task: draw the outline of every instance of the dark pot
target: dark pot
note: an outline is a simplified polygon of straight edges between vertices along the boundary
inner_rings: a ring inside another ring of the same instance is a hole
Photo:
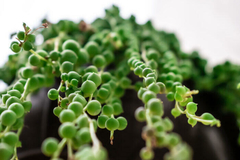
[[[196,97],[195,102],[197,102],[199,109],[197,115],[207,111],[211,113],[221,120],[222,124],[221,128],[205,126],[199,123],[193,128],[187,123],[187,118],[183,115],[175,119],[170,115],[170,111],[174,104],[173,102],[168,102],[163,94],[160,98],[164,101],[165,115],[171,118],[174,124],[174,132],[179,133],[183,140],[189,144],[192,148],[194,153],[193,158],[195,160],[235,160],[240,159],[240,155],[238,154],[239,148],[236,141],[238,133],[238,129],[233,115],[223,115],[215,109],[213,108],[209,110],[209,105],[216,105],[215,103],[218,99],[205,93]],[[50,159],[41,153],[41,144],[44,139],[48,137],[58,137],[58,127],[60,124],[58,118],[53,115],[52,111],[55,106],[57,106],[56,102],[50,101],[47,97],[47,89],[43,89],[32,97],[33,106],[30,113],[25,117],[25,125],[22,133],[20,139],[22,142],[22,148],[19,148],[18,153],[20,160],[39,160]],[[110,160],[140,160],[139,153],[140,150],[145,144],[141,137],[141,132],[145,123],[137,122],[134,117],[134,112],[136,108],[142,105],[142,103],[138,98],[135,91],[127,90],[124,97],[122,99],[124,110],[123,116],[128,120],[128,127],[123,131],[116,131],[115,134],[114,145],[110,145],[110,139],[109,141],[110,132],[105,129],[98,129],[97,135],[103,145],[108,151]],[[168,150],[166,149],[156,149],[156,155],[154,160],[161,160],[163,156]],[[65,160],[66,158],[66,151],[64,151],[62,155]]]

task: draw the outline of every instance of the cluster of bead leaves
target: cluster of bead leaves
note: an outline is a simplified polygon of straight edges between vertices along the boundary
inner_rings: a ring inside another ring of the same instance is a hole
[[[10,47],[16,54],[24,54],[28,57],[26,65],[19,69],[16,81],[2,97],[2,105],[0,109],[0,140],[0,160],[17,159],[17,147],[21,146],[19,139],[24,123],[24,115],[30,111],[32,105],[28,98],[30,93],[43,87],[51,87],[55,82],[55,77],[60,77],[61,81],[57,89],[53,88],[48,91],[49,100],[58,100],[58,105],[52,110],[62,123],[59,127],[58,134],[63,139],[59,142],[56,138],[47,138],[42,145],[42,152],[53,159],[59,159],[63,149],[67,145],[68,159],[85,160],[107,160],[107,153],[96,136],[96,132],[98,128],[110,130],[110,142],[113,143],[114,131],[123,130],[127,127],[127,120],[120,115],[123,111],[121,99],[127,88],[136,90],[139,98],[145,106],[136,109],[135,116],[138,121],[147,123],[142,132],[142,136],[147,145],[140,152],[140,157],[144,160],[150,160],[154,158],[153,147],[166,147],[170,150],[163,158],[167,160],[191,159],[192,155],[190,147],[182,141],[180,136],[172,132],[173,124],[168,117],[163,118],[164,113],[162,101],[156,95],[164,93],[169,101],[175,101],[175,106],[170,113],[175,117],[185,114],[188,119],[188,123],[193,126],[200,122],[206,125],[215,125],[220,126],[220,122],[209,113],[205,113],[200,116],[196,116],[197,104],[193,102],[192,94],[198,94],[196,90],[192,91],[182,84],[185,74],[191,70],[184,65],[180,66],[175,53],[179,47],[174,37],[170,34],[155,30],[149,21],[144,25],[138,25],[132,15],[129,19],[120,18],[118,7],[114,7],[106,11],[106,16],[102,19],[98,19],[89,25],[82,21],[78,24],[67,20],[63,20],[56,24],[52,24],[46,29],[41,32],[45,41],[39,47],[34,44],[35,38],[30,29],[24,24],[24,31],[20,31],[17,35],[18,41],[12,43]],[[143,80],[133,84],[127,76],[132,72]],[[109,71],[107,67],[112,65],[116,68]],[[47,28],[45,22],[41,28]]]

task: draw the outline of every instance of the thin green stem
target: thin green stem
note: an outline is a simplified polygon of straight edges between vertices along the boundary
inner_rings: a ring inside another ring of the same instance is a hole
[[[18,129],[17,133],[18,137],[19,137],[22,131],[23,127],[22,125],[22,127]]]
[[[60,83],[60,84],[57,90],[59,92],[64,83],[63,79]],[[59,94],[58,96],[59,100],[61,96]]]
[[[150,149],[152,148],[151,138],[148,137],[146,140],[146,147]]]
[[[150,115],[150,110],[148,109],[146,109],[146,116],[147,126],[152,127],[153,126],[152,121]],[[151,137],[146,137],[146,147],[150,149],[152,148],[152,146]]]
[[[104,67],[102,67],[99,73],[99,76],[101,76],[101,75],[104,71]]]
[[[32,49],[30,50],[29,51],[40,59],[44,61],[49,62],[47,60],[38,54],[33,50]]]
[[[152,125],[152,121],[150,115],[150,110],[148,109],[146,109],[146,117],[147,125],[151,127]]]
[[[185,111],[182,111],[182,110],[178,104],[177,100],[175,103],[175,107],[181,114],[185,114]]]
[[[22,101],[24,101],[26,98],[28,94],[28,87],[30,79],[31,78],[28,78],[24,87],[24,92],[22,93],[22,97],[19,99]]]
[[[9,160],[18,160],[17,153],[17,147],[14,147],[14,152],[13,157]]]
[[[203,123],[210,124],[216,124],[218,128],[219,127],[221,126],[220,121],[215,119],[213,120],[205,120],[198,116],[190,114],[191,113],[186,112],[186,115],[195,120]]]
[[[97,152],[100,148],[101,147],[101,143],[98,139],[95,132],[94,125],[92,119],[88,117],[88,116],[84,111],[84,113],[88,118],[89,123],[90,127],[91,128],[89,128],[92,141],[93,145],[93,149],[94,153],[98,153]]]
[[[65,84],[67,90],[69,87],[69,85],[68,81],[65,81]]]
[[[93,94],[91,94],[88,101],[89,102],[92,100],[93,96]]]
[[[188,110],[182,111],[179,105],[178,106],[178,102],[176,102],[175,107],[182,113],[180,114],[185,114],[189,117],[199,122],[205,123],[208,124],[216,124],[218,128],[219,126],[220,128],[220,124],[221,125],[219,120],[213,119],[215,120],[205,120],[198,116],[194,115],[191,114],[186,111]]]
[[[67,141],[67,139],[65,138],[63,139],[62,139],[58,146],[58,150],[54,153],[51,159],[54,159],[59,158],[60,154],[64,147]]]
[[[191,90],[193,91],[189,91],[185,93],[184,97],[187,97],[185,98],[192,96],[194,94],[198,94],[200,92],[197,90]]]
[[[1,133],[0,134],[0,138],[2,138],[5,134],[6,133],[10,130],[11,126],[7,126],[3,132]]]
[[[60,37],[57,37],[55,41],[54,42],[54,51],[58,51],[59,45]]]
[[[92,140],[93,146],[93,150],[95,154],[96,154],[99,149],[100,149],[101,145],[101,143],[98,139],[95,132],[94,125],[92,120],[85,111],[86,111],[86,106],[83,110],[83,114],[88,118],[89,126],[90,135]],[[88,103],[92,100],[93,94],[91,94],[89,98]],[[77,120],[80,116],[76,119]],[[73,122],[76,123],[76,121]]]
[[[71,139],[68,139],[67,142],[68,158],[70,160],[73,158],[73,154],[72,145]]]
[[[91,94],[88,100],[88,104],[92,99],[93,97],[93,94]],[[84,111],[88,110],[87,109],[87,105],[86,105],[83,110]]]

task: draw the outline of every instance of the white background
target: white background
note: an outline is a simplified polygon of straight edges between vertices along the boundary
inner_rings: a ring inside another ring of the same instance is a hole
[[[69,19],[77,22],[82,19],[90,23],[96,18],[104,15],[104,9],[110,7],[113,3],[120,7],[121,15],[127,19],[131,14],[135,15],[139,23],[143,23],[150,19],[153,20],[154,25],[158,28],[177,33],[181,43],[183,50],[189,52],[195,49],[199,50],[202,56],[209,60],[210,65],[213,65],[224,62],[226,60],[230,60],[236,63],[240,63],[239,52],[240,54],[240,0],[0,0],[0,66],[2,66],[7,59],[8,54],[13,54],[9,47],[11,41],[9,38],[11,33],[18,31],[22,28],[22,22],[26,22],[31,27],[36,27],[40,25],[40,21],[46,16],[51,22],[56,22],[61,19]]]

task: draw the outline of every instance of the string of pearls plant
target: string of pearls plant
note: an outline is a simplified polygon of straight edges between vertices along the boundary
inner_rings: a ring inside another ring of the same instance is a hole
[[[220,127],[220,121],[216,119],[209,113],[205,113],[200,116],[195,115],[197,104],[193,102],[193,95],[199,92],[195,90],[191,90],[182,84],[191,71],[187,61],[178,58],[181,53],[179,43],[174,34],[168,33],[154,29],[150,21],[143,25],[137,24],[133,15],[128,20],[120,17],[118,8],[114,6],[107,10],[104,18],[98,18],[91,24],[87,24],[83,21],[77,23],[67,20],[61,20],[56,25],[45,21],[40,28],[32,30],[24,23],[24,30],[17,33],[17,41],[12,42],[10,49],[17,54],[11,55],[6,65],[11,69],[13,73],[17,73],[13,82],[2,96],[2,103],[0,109],[0,160],[17,160],[17,148],[21,146],[19,138],[24,125],[24,117],[30,110],[33,104],[29,100],[31,93],[44,87],[52,87],[56,78],[61,80],[58,88],[53,88],[48,91],[48,99],[59,102],[52,112],[58,117],[61,124],[58,131],[61,141],[54,138],[47,138],[42,145],[42,152],[53,160],[60,159],[61,152],[66,145],[69,160],[107,160],[107,152],[103,147],[96,134],[98,128],[109,130],[110,144],[114,144],[114,133],[125,129],[130,122],[120,115],[123,111],[121,98],[127,89],[136,90],[139,99],[143,102],[143,106],[136,106],[135,116],[138,121],[147,123],[142,132],[142,137],[146,142],[146,146],[140,150],[140,157],[144,160],[150,160],[154,158],[153,148],[167,147],[170,151],[164,156],[164,160],[190,160],[192,156],[191,148],[183,142],[178,134],[172,132],[173,124],[168,117],[163,118],[164,113],[162,100],[158,98],[157,94],[165,94],[169,101],[175,101],[175,106],[170,113],[176,118],[182,114],[186,115],[189,124],[194,127],[198,122],[207,125]],[[44,38],[42,45],[35,46],[35,34],[42,34]],[[131,72],[140,78],[134,85],[128,76]],[[12,78],[9,76],[4,80]]]

